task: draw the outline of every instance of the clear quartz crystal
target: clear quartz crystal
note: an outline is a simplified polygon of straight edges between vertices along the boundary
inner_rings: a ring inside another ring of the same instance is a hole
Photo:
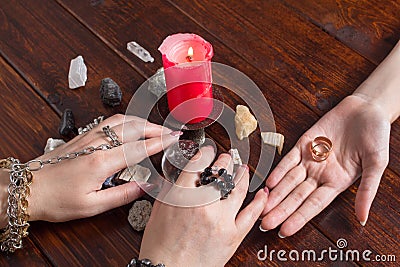
[[[145,62],[154,62],[154,58],[151,56],[149,52],[137,43],[133,41],[128,43],[127,44],[127,49],[138,57]]]
[[[69,81],[69,88],[71,89],[75,89],[77,88],[85,85],[87,78],[87,68],[85,64],[82,56],[75,57],[77,58],[71,60],[70,65],[69,73],[68,77]]]

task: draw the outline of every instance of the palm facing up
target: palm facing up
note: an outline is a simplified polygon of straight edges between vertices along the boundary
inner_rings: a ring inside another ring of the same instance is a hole
[[[382,110],[377,106],[371,104],[357,96],[348,96],[338,106],[324,116],[300,138],[295,146],[282,160],[270,175],[266,183],[269,188],[273,188],[263,213],[262,228],[266,230],[273,229],[283,222],[280,231],[280,236],[289,236],[297,232],[310,220],[324,209],[337,195],[345,190],[361,176],[361,183],[357,193],[355,207],[356,215],[360,222],[364,225],[368,217],[369,210],[379,185],[380,179],[388,163],[389,153],[390,122]],[[333,148],[327,160],[320,162],[313,161],[310,149],[310,143],[316,136],[325,136],[332,140]]]

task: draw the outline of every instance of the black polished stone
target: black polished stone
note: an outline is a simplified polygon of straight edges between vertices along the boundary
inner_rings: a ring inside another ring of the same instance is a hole
[[[75,121],[74,116],[71,109],[65,109],[62,115],[59,127],[59,132],[60,134],[65,136],[70,134],[74,130],[75,126]]]

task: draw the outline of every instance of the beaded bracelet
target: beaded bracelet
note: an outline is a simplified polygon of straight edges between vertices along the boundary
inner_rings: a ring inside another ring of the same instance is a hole
[[[127,266],[128,267],[165,267],[165,265],[161,263],[157,264],[158,265],[153,265],[151,261],[148,259],[144,259],[140,260],[137,258],[133,258]]]

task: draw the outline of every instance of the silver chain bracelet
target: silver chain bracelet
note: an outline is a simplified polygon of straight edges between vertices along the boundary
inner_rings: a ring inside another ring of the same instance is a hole
[[[22,248],[22,239],[28,235],[28,227],[30,226],[28,222],[29,216],[27,213],[28,203],[27,197],[30,195],[30,190],[29,185],[32,183],[33,177],[31,172],[40,170],[46,165],[53,165],[61,162],[65,160],[71,160],[83,155],[89,155],[97,151],[108,150],[123,144],[118,139],[117,134],[108,126],[103,127],[103,131],[111,140],[111,144],[102,144],[96,147],[92,146],[87,147],[80,151],[68,153],[64,155],[50,158],[51,159],[43,160],[37,159],[22,163],[17,159],[11,158],[0,160],[0,168],[6,169],[10,169],[10,183],[8,187],[8,203],[7,214],[9,219],[7,227],[0,233],[1,250],[5,252],[13,252],[17,249]]]

